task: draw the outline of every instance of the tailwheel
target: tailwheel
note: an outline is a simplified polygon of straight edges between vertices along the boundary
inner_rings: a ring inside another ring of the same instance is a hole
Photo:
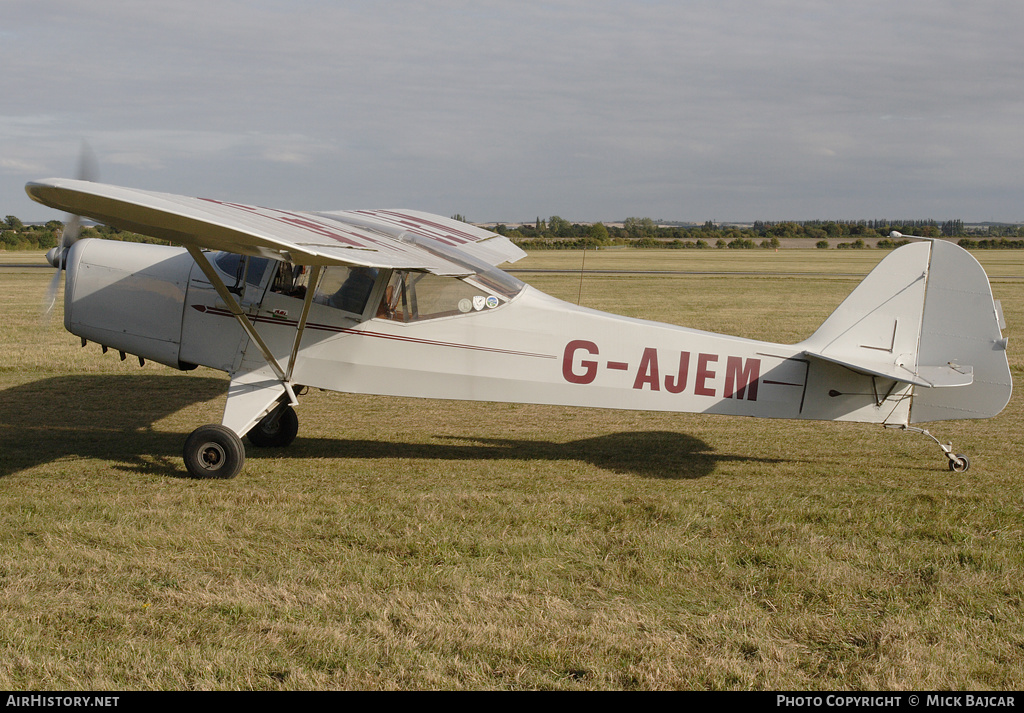
[[[244,447],[241,440],[235,432],[224,426],[215,424],[200,427],[191,433],[185,441],[184,450],[184,460],[186,468],[193,478],[210,478],[227,479],[234,478],[242,469],[245,459]]]
[[[951,454],[947,454],[949,461],[949,470],[956,472],[966,472],[970,466],[969,458],[963,454],[956,454],[955,456]]]
[[[954,454],[953,451],[952,443],[943,444],[927,430],[910,426],[906,424],[883,424],[885,428],[891,428],[918,433],[926,436],[939,445],[948,460],[948,466],[950,471],[959,472],[965,472],[969,469],[970,463],[969,458],[963,454]]]
[[[297,435],[298,429],[298,418],[293,408],[287,403],[275,409],[256,424],[247,434],[248,440],[257,447],[284,447],[290,445]]]

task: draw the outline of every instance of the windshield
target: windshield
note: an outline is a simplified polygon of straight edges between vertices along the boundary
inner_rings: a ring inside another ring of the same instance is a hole
[[[416,272],[394,271],[385,290],[377,316],[383,318],[406,323],[442,317],[455,316],[496,309],[506,303],[509,298],[491,294],[480,285],[481,280],[473,278],[463,279]]]
[[[513,276],[489,264],[455,248],[450,248],[437,241],[410,234],[406,234],[403,239],[447,260],[473,271],[475,275],[466,278],[510,299],[516,295],[524,289],[525,284]]]

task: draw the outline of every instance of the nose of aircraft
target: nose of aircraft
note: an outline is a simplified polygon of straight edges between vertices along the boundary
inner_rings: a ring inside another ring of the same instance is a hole
[[[164,246],[97,239],[86,239],[76,242],[62,257],[66,277],[65,302],[65,327],[74,334],[92,342],[177,368],[185,294],[193,261],[185,249]]]

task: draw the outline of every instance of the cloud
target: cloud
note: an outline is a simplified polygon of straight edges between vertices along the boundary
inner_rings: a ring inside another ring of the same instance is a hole
[[[24,174],[41,171],[42,164],[33,163],[15,158],[0,158],[0,169],[11,172]]]
[[[645,214],[679,219],[855,217],[904,208],[903,216],[941,209],[943,217],[1021,218],[1013,192],[1024,143],[1017,129],[1024,106],[1014,89],[1022,84],[1024,5],[982,0],[968,8],[948,0],[827,4],[809,0],[751,3],[738,0],[614,2],[332,2],[318,0],[163,4],[116,1],[33,3],[11,0],[5,6],[10,62],[0,79],[8,103],[0,120],[0,172],[7,176],[19,166],[72,166],[79,142],[86,137],[116,180],[180,192],[235,191],[286,206],[310,203],[337,208],[338,196],[375,205],[395,204],[486,219],[556,214],[594,220]],[[1005,183],[999,193],[979,191],[996,176]]]

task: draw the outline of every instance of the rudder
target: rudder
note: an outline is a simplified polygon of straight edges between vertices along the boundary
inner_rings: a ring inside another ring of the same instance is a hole
[[[956,419],[973,419],[990,418],[1000,413],[1009,401],[1012,391],[1012,382],[1006,350],[1008,341],[1002,336],[1000,309],[993,297],[988,277],[983,268],[971,254],[951,242],[935,240],[932,246],[919,349],[919,362],[925,364],[959,364],[973,366],[974,378],[972,384],[955,388],[914,388],[910,419],[911,423]]]

